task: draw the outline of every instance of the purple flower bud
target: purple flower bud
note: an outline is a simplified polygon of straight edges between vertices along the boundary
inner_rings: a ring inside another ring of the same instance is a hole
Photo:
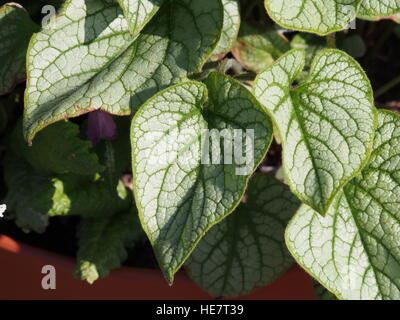
[[[117,136],[117,132],[116,125],[112,117],[109,113],[104,112],[100,110],[96,110],[89,113],[88,119],[88,123],[87,138],[94,144],[98,143],[101,140],[114,140]]]

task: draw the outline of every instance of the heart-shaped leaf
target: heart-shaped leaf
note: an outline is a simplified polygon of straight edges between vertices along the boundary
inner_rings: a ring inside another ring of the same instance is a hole
[[[156,14],[160,7],[166,0],[117,0],[121,7],[128,22],[129,28],[132,35],[137,35],[143,28],[152,18]]]
[[[290,222],[286,232],[286,242],[292,254],[300,264],[326,287],[342,299],[400,299],[400,163],[400,116],[391,112],[381,111],[378,116],[379,126],[376,136],[374,150],[369,165],[355,178],[351,181],[337,197],[326,217],[322,217],[305,204]]]
[[[321,35],[325,35],[333,32],[342,30],[346,28],[352,20],[356,19],[357,10],[362,0],[295,0],[265,0],[265,6],[269,15],[275,22],[284,27],[290,29],[315,33]]]
[[[136,200],[142,224],[153,246],[160,266],[167,280],[172,283],[174,274],[185,261],[198,242],[209,228],[229,214],[239,203],[244,193],[249,177],[263,158],[270,144],[272,137],[272,128],[270,120],[251,93],[238,82],[217,73],[212,73],[206,81],[207,86],[197,82],[189,82],[168,88],[147,101],[136,114],[132,122],[131,134],[132,146],[133,180]],[[223,144],[218,140],[224,136]],[[233,137],[237,138],[232,142]]]
[[[130,114],[132,108],[136,108],[161,89],[185,79],[188,74],[197,71],[212,53],[220,38],[223,20],[223,9],[220,1],[210,0],[195,1],[187,0],[169,0],[136,38],[131,36],[127,23],[117,2],[109,0],[69,0],[54,21],[52,28],[47,28],[33,36],[28,53],[28,84],[25,97],[24,131],[30,141],[38,131],[49,124],[64,118],[77,116],[95,109],[101,109],[112,114],[125,115]]]
[[[39,27],[31,20],[27,11],[15,3],[8,3],[1,7],[0,8],[0,91],[0,95],[7,93],[19,82],[25,79],[25,59],[29,41],[33,33],[38,31]]]
[[[255,95],[273,117],[283,143],[283,164],[287,179],[292,190],[301,200],[322,214],[326,212],[333,199],[342,187],[364,167],[371,152],[376,124],[376,115],[371,86],[364,72],[355,60],[343,52],[330,49],[320,51],[315,58],[308,77],[305,82],[292,89],[292,84],[303,68],[305,60],[305,54],[303,50],[294,49],[283,56],[272,66],[258,76],[253,87]]]
[[[284,231],[289,220],[299,207],[300,203],[291,193],[287,187],[269,175],[256,175],[249,183],[247,198],[245,203],[241,203],[233,213],[210,230],[200,242],[185,264],[190,278],[215,297],[234,297],[249,293],[253,289],[270,283],[286,271],[293,261],[284,242]]]

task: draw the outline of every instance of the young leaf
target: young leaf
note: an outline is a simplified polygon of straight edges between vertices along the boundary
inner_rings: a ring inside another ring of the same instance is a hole
[[[23,158],[36,169],[44,172],[48,174],[61,174],[70,173],[82,175],[93,175],[104,170],[104,167],[100,165],[97,155],[91,151],[92,146],[90,142],[79,138],[79,126],[71,122],[66,121],[62,121],[48,127],[39,133],[33,145],[29,147],[24,140],[22,132],[22,124],[18,124],[14,130],[12,142],[12,148],[15,153]]]
[[[322,284],[340,298],[345,299],[400,299],[400,174],[400,116],[386,111],[381,111],[378,116],[379,126],[376,136],[374,150],[369,165],[355,178],[351,181],[337,197],[326,217],[321,217],[309,207],[304,205],[291,221],[286,231],[286,242],[291,252],[298,262]]]
[[[358,13],[358,17],[363,19],[372,20],[376,20],[381,19],[386,17],[388,18],[397,14],[400,14],[400,0],[363,0]]]
[[[127,115],[159,90],[185,79],[188,74],[198,71],[211,54],[220,38],[223,20],[223,9],[220,1],[210,0],[195,1],[187,0],[173,0],[166,2],[152,20],[135,39],[130,35],[127,24],[116,1],[80,0],[69,0],[55,19],[53,28],[47,28],[33,36],[27,58],[28,70],[28,84],[25,96],[24,132],[27,139],[32,140],[35,134],[44,127],[51,123],[67,117],[73,117],[95,109],[101,109],[112,114]]]
[[[213,55],[223,54],[229,51],[233,46],[235,42],[239,32],[240,24],[240,15],[239,0],[221,0],[224,8],[223,28],[220,40],[219,40],[218,44],[213,53]]]
[[[137,35],[144,27],[153,17],[157,12],[165,0],[117,0],[121,7],[128,23],[129,28],[132,35]]]
[[[258,76],[253,89],[256,96],[273,117],[283,143],[283,166],[292,191],[304,202],[322,214],[326,212],[333,199],[342,187],[364,167],[370,155],[376,126],[376,115],[371,87],[366,75],[356,61],[345,53],[337,50],[321,50],[315,58],[308,77],[304,83],[294,88],[290,87],[303,68],[305,60],[305,51],[294,49],[283,56],[272,66]]]
[[[242,25],[240,35],[232,52],[235,57],[240,63],[244,67],[255,72],[260,72],[264,70],[268,67],[284,53],[290,49],[288,41],[275,30],[270,30],[262,33],[246,25]]]
[[[345,29],[356,16],[357,10],[362,0],[299,0],[295,1],[291,0],[265,0],[265,6],[270,17],[278,24],[286,28],[296,30],[315,33],[320,35],[324,35]]]
[[[234,213],[212,228],[199,243],[187,261],[186,265],[189,276],[194,281],[215,297],[234,297],[249,293],[256,287],[260,287],[272,282],[284,272],[291,265],[293,261],[284,243],[284,231],[289,220],[301,204],[291,193],[287,187],[269,175],[257,175],[249,182],[247,202],[239,204]]]
[[[179,269],[201,238],[209,228],[229,214],[239,203],[244,193],[248,178],[263,158],[271,142],[272,136],[272,126],[268,117],[251,93],[239,83],[218,73],[212,73],[206,81],[209,93],[209,100],[207,106],[207,89],[205,85],[195,82],[188,82],[166,89],[146,102],[133,118],[131,130],[133,178],[135,195],[141,222],[153,246],[160,266],[167,280],[172,283],[174,273]],[[232,159],[232,148],[229,148],[229,137],[224,139],[224,148],[212,139],[211,147],[207,150],[203,134],[206,129],[213,130],[209,133],[214,138],[220,134],[225,137],[236,130],[245,135],[253,129],[254,143],[249,143],[248,135],[243,145],[245,165],[236,156],[243,151],[235,152],[236,159]]]
[[[116,214],[108,218],[98,219],[82,219],[78,232],[79,238],[79,250],[77,256],[78,265],[75,272],[76,276],[86,281],[91,284],[99,278],[107,276],[111,270],[120,267],[122,262],[127,258],[126,248],[131,246],[140,238],[142,234],[136,214],[136,212],[131,211]]]
[[[8,3],[1,7],[0,8],[0,62],[0,95],[5,94],[11,90],[17,83],[25,79],[25,59],[29,41],[33,33],[39,29],[37,25],[31,20],[27,11],[19,5],[15,3]]]

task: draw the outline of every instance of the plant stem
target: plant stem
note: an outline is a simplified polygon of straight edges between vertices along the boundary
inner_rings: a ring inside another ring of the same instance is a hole
[[[211,61],[206,63],[205,63],[203,67],[203,71],[211,69],[215,69],[219,67],[220,61]]]
[[[246,72],[248,73],[242,73],[236,76],[235,77],[236,80],[243,81],[254,81],[256,77],[256,73],[250,72]]]
[[[106,179],[109,187],[112,192],[115,192],[115,181],[118,181],[118,178],[116,178],[116,173],[115,154],[114,149],[110,140],[105,140],[106,158],[106,175],[107,175]]]
[[[400,84],[400,75],[392,80],[376,91],[375,96],[375,98],[377,98],[381,96],[399,84]]]
[[[336,40],[335,33],[331,33],[327,35],[327,44],[328,48],[336,48]]]

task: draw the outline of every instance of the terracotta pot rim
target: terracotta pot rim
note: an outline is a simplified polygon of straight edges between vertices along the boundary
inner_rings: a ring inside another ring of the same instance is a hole
[[[54,261],[59,265],[69,268],[75,268],[75,262],[73,257],[67,256],[30,245],[25,243],[20,242],[10,237],[0,233],[0,250],[2,249],[8,252],[16,254],[20,254],[38,258],[42,260],[50,260]],[[138,276],[143,279],[143,277],[160,278],[162,272],[158,269],[144,268],[125,266],[121,266],[121,267],[111,272],[110,276],[118,275],[119,276],[131,278],[137,278]],[[175,276],[175,281],[186,282],[192,282],[182,269]]]
[[[169,286],[159,269],[148,269],[124,266],[110,272],[108,276],[98,280],[94,284],[90,285],[86,282],[73,277],[73,271],[76,266],[75,259],[19,242],[5,235],[0,234],[0,256],[6,261],[0,274],[0,282],[4,290],[0,290],[0,300],[5,299],[67,299],[84,300],[91,299],[102,300],[106,299],[163,300],[206,300],[213,298],[196,284],[181,270],[176,274],[173,286]],[[249,299],[256,300],[307,300],[314,299],[313,287],[309,276],[295,264],[281,276],[270,284],[256,288],[251,293],[231,299],[235,300]],[[57,275],[57,290],[43,290],[41,283],[43,276],[42,269],[44,265],[55,265]]]

